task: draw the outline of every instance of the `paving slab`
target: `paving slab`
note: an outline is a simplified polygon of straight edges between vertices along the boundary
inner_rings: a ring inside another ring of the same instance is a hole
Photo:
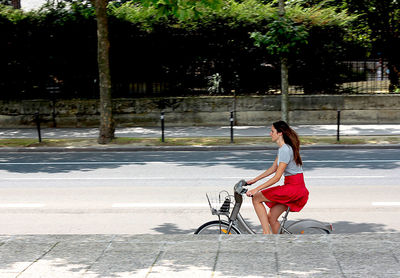
[[[296,241],[286,236],[278,239],[277,258],[279,266],[279,274],[283,277],[292,277],[294,274],[303,276],[311,275],[314,277],[341,277],[340,272],[340,268],[336,259],[330,248],[330,243],[326,236],[308,237],[296,238]]]
[[[14,239],[8,241],[0,246],[0,274],[5,273],[21,273],[27,269],[38,260],[45,254],[51,250],[55,246],[55,242],[36,242],[29,239]]]
[[[134,242],[114,242],[105,249],[103,255],[89,269],[84,277],[146,277],[159,254],[162,249],[164,244],[156,241],[154,243],[144,242],[146,243]]]
[[[61,275],[72,277],[80,277],[87,272],[90,267],[98,258],[102,256],[103,251],[107,248],[108,243],[99,241],[97,242],[79,242],[61,241],[47,254],[21,274],[19,277],[24,278],[34,277],[36,275],[45,275],[49,277],[57,277]]]
[[[337,241],[332,243],[332,252],[339,262],[341,270],[346,277],[360,276],[369,277],[391,277],[400,276],[400,265],[390,246],[379,240],[367,240],[365,241],[359,240],[351,242],[350,240]]]
[[[231,236],[217,235],[204,236],[188,235],[18,235],[14,236],[0,235],[0,277],[58,278],[71,277],[89,278],[142,277],[164,278],[171,277],[243,277],[247,278],[262,277],[335,277],[386,277],[391,278],[400,277],[399,246],[400,233],[367,233],[363,234],[300,235],[235,235]]]

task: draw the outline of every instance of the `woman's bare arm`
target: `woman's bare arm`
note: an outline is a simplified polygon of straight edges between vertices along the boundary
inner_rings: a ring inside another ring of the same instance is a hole
[[[249,184],[252,184],[262,179],[267,177],[276,172],[278,168],[277,164],[278,158],[276,158],[271,167],[261,174],[255,178],[246,182]]]
[[[274,176],[266,182],[260,185],[253,189],[248,191],[246,194],[248,196],[252,196],[256,193],[261,190],[269,187],[273,185],[279,181],[283,174],[287,166],[287,164],[283,162],[281,162],[278,167]]]

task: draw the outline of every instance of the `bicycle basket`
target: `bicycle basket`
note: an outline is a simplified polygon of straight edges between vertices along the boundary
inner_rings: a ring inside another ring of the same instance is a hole
[[[221,191],[218,193],[207,193],[206,195],[210,208],[212,214],[215,215],[222,215],[220,214],[228,215],[230,210],[231,204],[233,203],[233,199],[231,195],[226,191]]]

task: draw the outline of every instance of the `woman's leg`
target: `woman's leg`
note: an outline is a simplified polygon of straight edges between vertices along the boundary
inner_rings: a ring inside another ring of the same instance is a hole
[[[255,211],[260,221],[263,231],[264,234],[271,234],[271,230],[269,226],[269,224],[267,212],[265,207],[262,202],[269,202],[269,200],[265,198],[263,194],[260,192],[256,192],[258,193],[254,194],[252,200]]]
[[[287,206],[282,204],[275,204],[270,210],[268,214],[268,219],[273,233],[276,234],[279,232],[280,224],[278,220],[279,216],[285,211],[287,210]]]

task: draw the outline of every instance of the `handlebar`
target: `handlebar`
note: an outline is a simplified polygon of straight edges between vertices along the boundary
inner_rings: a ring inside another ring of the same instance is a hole
[[[241,195],[246,193],[249,190],[243,187],[250,185],[244,180],[240,180],[239,182],[235,184],[234,189],[234,190],[236,193]]]

